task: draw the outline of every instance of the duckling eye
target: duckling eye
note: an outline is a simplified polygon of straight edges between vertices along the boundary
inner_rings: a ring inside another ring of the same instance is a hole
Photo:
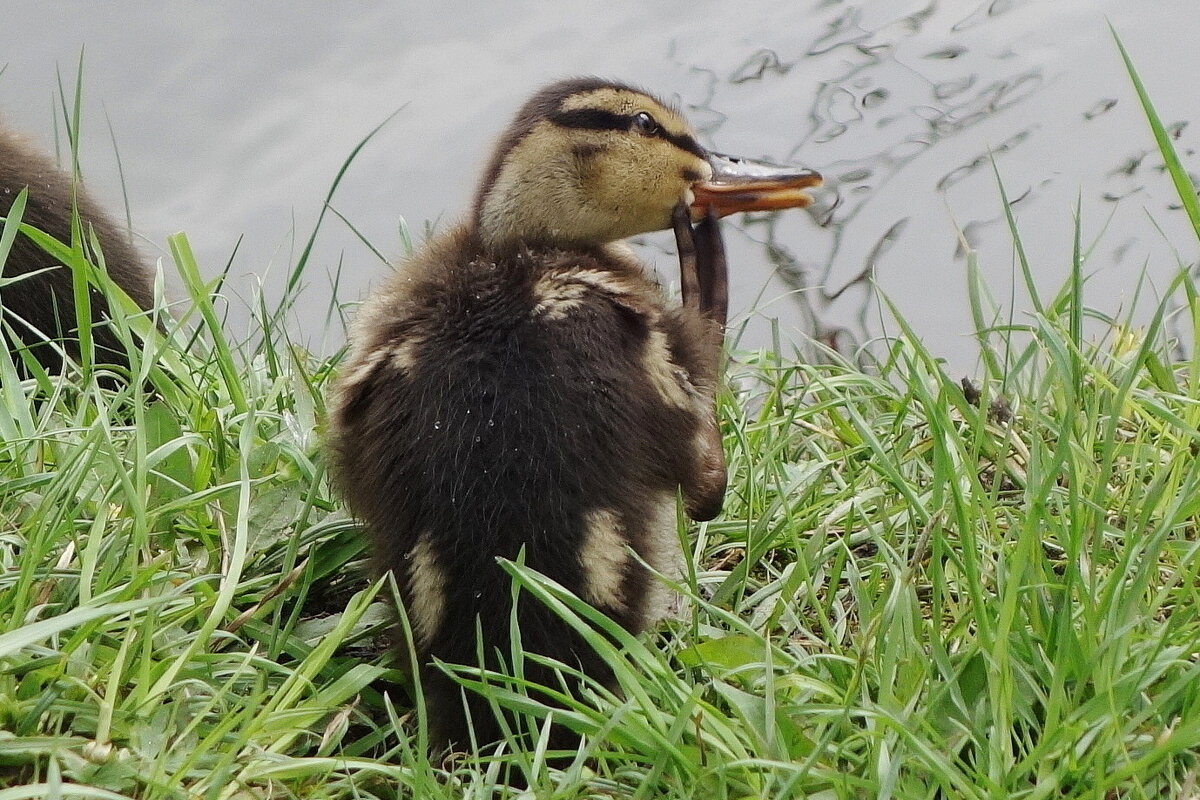
[[[632,128],[636,131],[644,135],[651,136],[656,135],[660,130],[659,125],[649,113],[645,112],[639,112],[633,117]]]

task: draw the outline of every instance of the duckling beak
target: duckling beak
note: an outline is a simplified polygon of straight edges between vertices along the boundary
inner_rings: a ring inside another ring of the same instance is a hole
[[[691,205],[693,212],[702,215],[712,207],[720,217],[739,212],[775,210],[806,207],[813,202],[813,197],[802,190],[822,185],[823,177],[813,170],[773,164],[769,162],[714,153],[708,153],[707,159],[713,170],[712,179],[692,184],[694,199]]]

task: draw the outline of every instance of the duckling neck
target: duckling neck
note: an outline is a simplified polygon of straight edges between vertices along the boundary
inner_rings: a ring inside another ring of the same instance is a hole
[[[502,173],[494,184],[486,190],[476,208],[475,223],[481,242],[491,250],[510,250],[524,246],[565,248],[569,249],[595,247],[608,240],[603,229],[578,196],[578,188],[564,176],[522,175],[514,178]]]

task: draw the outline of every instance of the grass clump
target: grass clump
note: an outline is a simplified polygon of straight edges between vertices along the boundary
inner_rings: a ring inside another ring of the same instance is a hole
[[[184,237],[176,236],[170,250],[189,297],[176,316],[131,313],[126,326],[134,379],[116,386],[88,366],[66,380],[43,375],[22,382],[6,350],[0,362],[0,797],[189,798],[487,798],[517,795],[499,783],[505,768],[519,772],[538,798],[1148,798],[1192,796],[1196,788],[1200,742],[1200,357],[1195,352],[1200,296],[1186,270],[1147,325],[1103,317],[1085,306],[1084,248],[1076,246],[1072,279],[1024,324],[1003,324],[972,264],[971,297],[983,355],[979,374],[960,382],[907,328],[886,342],[872,374],[842,361],[803,365],[771,352],[738,354],[722,404],[731,479],[727,510],[719,520],[680,532],[690,558],[680,589],[690,611],[659,639],[629,637],[560,588],[519,564],[507,565],[526,602],[548,602],[609,657],[623,692],[614,696],[563,666],[563,686],[525,686],[520,666],[536,656],[513,651],[514,678],[460,670],[461,681],[503,707],[525,709],[536,741],[549,717],[586,734],[587,749],[563,768],[549,769],[543,747],[430,765],[398,671],[380,645],[389,589],[365,576],[361,538],[325,482],[320,449],[323,389],[338,359],[316,359],[288,342],[275,309],[260,308],[257,334],[242,343],[223,330],[221,298],[201,278]],[[113,294],[84,246],[46,241],[46,248]]]

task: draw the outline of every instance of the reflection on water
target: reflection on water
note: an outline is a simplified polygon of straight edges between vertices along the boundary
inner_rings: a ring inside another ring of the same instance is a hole
[[[790,150],[793,157],[844,136],[849,142],[840,149],[855,155],[828,163],[818,158],[832,189],[813,211],[819,224],[833,231],[832,242],[815,277],[775,234],[773,220],[766,220],[768,252],[781,278],[793,288],[815,339],[848,353],[863,342],[869,332],[869,283],[875,278],[875,267],[905,233],[916,210],[909,205],[886,210],[873,201],[883,187],[909,165],[936,149],[941,141],[960,134],[1027,99],[1044,84],[1043,65],[1004,65],[997,62],[1011,57],[1011,50],[997,58],[943,38],[970,28],[1012,9],[1013,4],[988,3],[955,23],[939,17],[936,2],[871,30],[864,27],[861,8],[840,9],[822,34],[792,63],[771,51],[759,51],[746,63],[758,69],[737,71],[730,83],[762,78],[769,68],[782,76],[798,63],[830,70],[815,95],[810,115],[810,131]],[[955,165],[935,180],[932,187],[940,194],[1032,136],[1032,127],[1016,130],[965,163]],[[851,224],[862,213],[889,224],[871,240],[864,259],[848,277],[839,282],[832,273],[844,260],[846,234],[858,232]],[[848,296],[861,305],[853,317],[828,312],[831,303]],[[913,58],[922,48],[917,42],[926,26],[933,27],[931,50]],[[965,225],[966,242],[977,245],[981,223],[975,220]]]
[[[50,141],[55,64],[69,72],[85,44],[85,168],[94,192],[119,204],[121,191],[103,117],[107,111],[120,147],[135,228],[160,249],[168,232],[187,230],[206,269],[219,272],[243,234],[232,272],[255,276],[233,283],[249,297],[258,278],[275,292],[342,161],[361,137],[398,106],[404,109],[361,154],[334,198],[334,209],[353,225],[328,226],[317,240],[303,320],[322,317],[334,278],[344,299],[360,295],[385,269],[357,237],[362,234],[384,253],[400,253],[399,219],[420,231],[426,219],[448,221],[462,213],[489,144],[526,94],[546,80],[584,72],[624,78],[678,99],[707,142],[724,151],[795,161],[820,170],[832,185],[809,214],[757,215],[743,219],[728,237],[736,271],[732,302],[747,318],[743,344],[767,344],[773,318],[798,342],[806,335],[848,350],[892,329],[868,291],[875,282],[938,351],[964,370],[973,359],[964,275],[965,245],[975,249],[999,303],[1014,303],[1018,322],[1030,304],[1012,289],[1012,247],[992,165],[1000,172],[1043,291],[1054,289],[1067,274],[1076,201],[1087,240],[1105,232],[1089,255],[1087,299],[1113,313],[1128,299],[1144,264],[1161,286],[1177,262],[1170,245],[1191,246],[1104,22],[1106,14],[1123,34],[1183,152],[1190,155],[1194,140],[1184,120],[1194,100],[1178,75],[1192,73],[1197,56],[1186,36],[1200,21],[1194,0],[1161,0],[1152,4],[1115,0],[859,3],[814,0],[803,3],[690,4],[686,17],[629,2],[593,7],[542,6],[526,0],[462,14],[366,1],[339,18],[315,0],[293,3],[286,14],[229,0],[200,5],[139,0],[113,8],[27,4],[0,29],[0,48],[9,67],[0,79],[0,108],[13,123]],[[639,242],[669,282],[675,275],[666,235]],[[296,329],[313,347],[329,347],[311,321]]]
[[[1163,283],[1178,263],[1167,242],[1190,243],[1177,215],[1162,213],[1177,206],[1134,99],[1125,102],[1117,114],[1118,96],[1131,97],[1111,39],[1094,7],[1003,2],[972,4],[930,2],[904,15],[869,17],[866,5],[824,4],[809,23],[821,25],[807,41],[791,41],[785,49],[759,49],[726,75],[712,73],[710,108],[740,105],[727,98],[754,83],[757,96],[769,95],[777,85],[789,84],[794,96],[812,97],[789,155],[823,170],[832,189],[811,211],[823,234],[815,237],[784,215],[746,221],[745,228],[763,247],[776,275],[790,288],[803,328],[820,341],[846,352],[889,327],[880,322],[868,289],[874,280],[939,351],[961,366],[971,358],[965,284],[965,246],[976,250],[1000,300],[1011,303],[1012,244],[997,184],[998,170],[1043,291],[1056,289],[1067,273],[1075,202],[1080,199],[1085,237],[1106,233],[1089,260],[1088,301],[1112,313],[1128,300],[1144,265]],[[1194,5],[1141,7],[1148,16],[1114,19],[1127,41],[1143,35],[1156,53],[1186,51],[1184,41],[1163,32],[1200,16]],[[1155,92],[1161,108],[1172,108],[1169,83]],[[1164,242],[1155,230],[1156,223],[1176,232]],[[1018,322],[1029,301],[1016,297]],[[1179,139],[1187,123],[1177,123],[1171,131]],[[1120,14],[1122,4],[1110,3],[1106,13]],[[1130,155],[1128,142],[1143,144]]]

